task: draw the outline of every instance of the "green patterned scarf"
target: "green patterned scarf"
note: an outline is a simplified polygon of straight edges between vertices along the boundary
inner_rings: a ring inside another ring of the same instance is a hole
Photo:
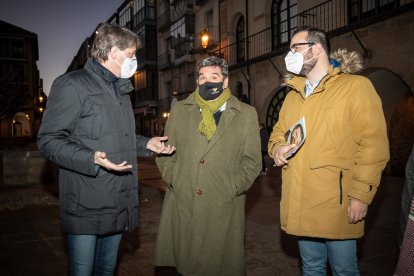
[[[216,99],[212,101],[207,101],[202,98],[199,94],[198,87],[195,92],[195,101],[201,110],[202,118],[201,122],[199,124],[198,128],[198,132],[199,132],[206,137],[209,142],[216,131],[216,126],[213,114],[218,111],[223,104],[230,98],[231,92],[229,88],[224,89],[223,93]]]

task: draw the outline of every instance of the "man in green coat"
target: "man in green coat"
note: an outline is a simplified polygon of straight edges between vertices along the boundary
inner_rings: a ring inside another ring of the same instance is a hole
[[[157,163],[166,184],[166,190],[157,239],[155,265],[160,266],[169,266],[176,267],[178,273],[186,276],[195,275],[245,275],[244,237],[245,223],[245,195],[259,173],[261,168],[261,153],[259,129],[257,114],[254,108],[237,100],[231,93],[228,87],[228,67],[223,59],[213,56],[202,60],[197,69],[197,89],[185,100],[174,104],[164,132],[169,138],[169,143],[175,146],[177,150],[173,156],[158,156]]]

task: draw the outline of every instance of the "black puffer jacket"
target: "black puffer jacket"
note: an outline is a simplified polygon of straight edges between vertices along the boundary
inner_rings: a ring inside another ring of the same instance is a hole
[[[134,118],[129,93],[133,88],[131,82],[125,78],[117,80],[111,73],[95,61],[89,59],[84,68],[58,77],[54,82],[51,89],[38,138],[38,147],[45,157],[60,166],[59,183],[59,189],[60,207],[62,222],[65,232],[73,234],[108,234],[136,228],[138,224],[138,208],[137,155],[148,156],[152,154],[146,148],[149,138],[136,136]],[[108,155],[108,159],[115,163],[126,161],[134,166],[132,171],[127,173],[118,173],[101,168],[94,164],[94,151],[105,151]]]

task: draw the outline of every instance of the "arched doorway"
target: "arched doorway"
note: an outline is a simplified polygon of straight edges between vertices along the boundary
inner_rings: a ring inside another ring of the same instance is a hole
[[[396,74],[389,70],[382,68],[370,68],[363,71],[362,74],[369,78],[374,86],[382,101],[385,119],[386,119],[389,139],[391,156],[388,165],[388,170],[390,174],[398,176],[404,176],[405,166],[410,152],[414,142],[414,137],[411,130],[414,129],[414,95],[407,84]]]
[[[279,87],[281,88],[277,89],[268,106],[267,110],[265,123],[265,127],[269,129],[273,127],[276,123],[278,120],[280,110],[282,106],[284,100],[290,89],[289,87]]]
[[[18,112],[14,114],[12,121],[12,137],[31,136],[32,133],[31,130],[30,120],[32,120],[32,118],[30,118],[29,114],[22,112]]]

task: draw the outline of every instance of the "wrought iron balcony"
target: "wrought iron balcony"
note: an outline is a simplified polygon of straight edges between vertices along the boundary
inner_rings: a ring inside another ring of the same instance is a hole
[[[345,0],[330,0],[305,11],[289,19],[295,22],[297,26],[310,26],[320,28],[327,32],[329,36],[339,35],[356,29],[414,9],[414,0],[407,0],[393,1],[386,4],[382,4],[378,1],[372,2],[372,6],[362,5],[363,0],[355,0],[351,1]],[[227,60],[230,70],[235,69],[246,64],[257,62],[278,55],[287,51],[287,44],[292,36],[290,30],[281,31],[272,35],[273,28],[270,27],[237,42],[228,45],[211,53]]]

